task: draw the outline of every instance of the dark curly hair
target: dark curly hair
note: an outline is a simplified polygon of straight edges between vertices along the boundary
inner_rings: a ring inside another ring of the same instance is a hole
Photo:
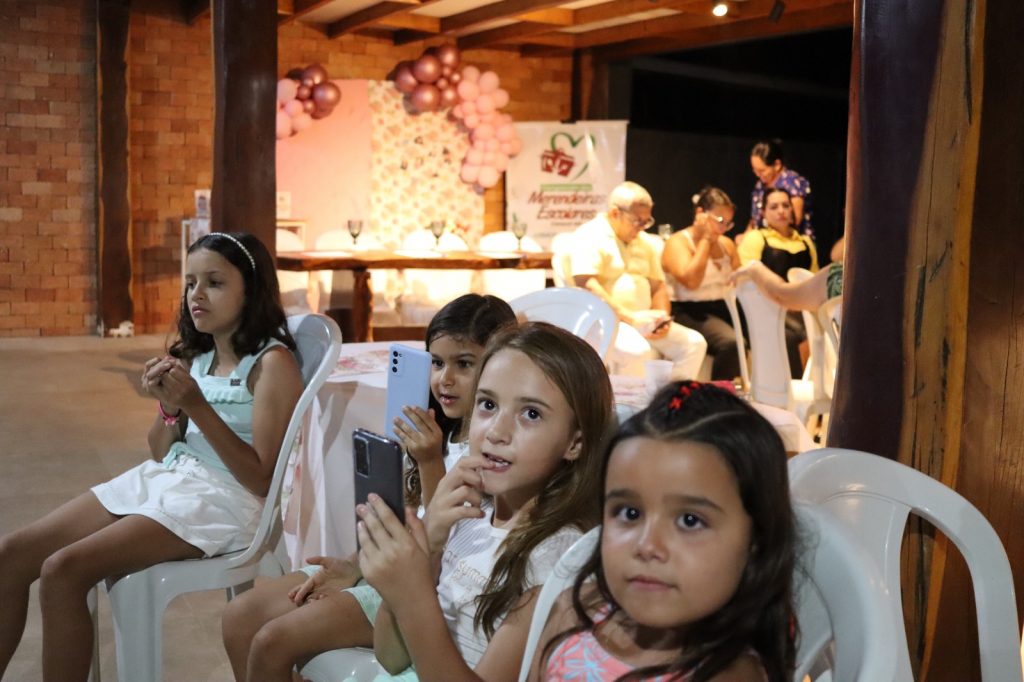
[[[792,597],[792,582],[797,542],[793,511],[790,501],[786,457],[782,441],[772,425],[745,401],[718,387],[694,382],[673,382],[657,392],[649,406],[624,423],[607,445],[601,480],[606,480],[609,457],[619,443],[639,436],[666,442],[691,441],[713,446],[734,474],[744,508],[751,520],[751,550],[739,584],[731,599],[716,612],[686,627],[687,646],[670,664],[642,667],[620,678],[618,682],[637,681],[660,675],[693,675],[686,682],[707,682],[749,649],[756,651],[771,682],[789,682],[794,668],[796,635]],[[546,660],[560,641],[573,634],[594,628],[593,603],[585,603],[582,593],[586,580],[595,576],[597,596],[615,612],[621,610],[610,592],[600,560],[600,542],[574,582],[572,597],[573,609],[580,624],[550,640],[543,652]]]
[[[231,339],[233,349],[238,358],[256,353],[272,338],[282,342],[293,352],[297,346],[288,330],[284,311],[281,305],[279,287],[273,258],[259,239],[247,233],[234,232],[230,233],[211,233],[196,240],[188,249],[188,255],[202,249],[212,251],[222,256],[242,274],[244,285],[244,301],[239,324]],[[212,335],[197,331],[189,309],[186,291],[182,294],[177,323],[177,338],[168,351],[173,357],[190,360],[215,348]]]

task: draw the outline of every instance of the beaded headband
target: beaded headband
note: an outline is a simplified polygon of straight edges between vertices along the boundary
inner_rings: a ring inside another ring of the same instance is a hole
[[[681,409],[689,397],[703,388],[706,384],[695,381],[690,380],[681,382],[677,391],[669,398],[668,405],[669,412],[675,412]]]
[[[216,232],[211,234],[229,239],[231,241],[237,245],[247,257],[251,265],[253,271],[255,274],[256,268],[255,261],[248,249],[241,243],[241,241],[227,233]]]

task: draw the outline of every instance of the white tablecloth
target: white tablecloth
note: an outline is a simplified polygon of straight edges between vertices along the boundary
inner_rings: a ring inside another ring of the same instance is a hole
[[[317,555],[344,557],[356,550],[351,434],[358,426],[382,434],[386,397],[386,369],[390,342],[345,344],[336,371],[320,391],[312,405],[292,473],[290,492],[284,506],[286,545],[295,569],[304,564],[306,558]],[[776,427],[788,452],[801,452],[818,447],[795,414],[779,408],[752,402],[753,406]],[[612,380],[620,419],[644,407],[647,401],[643,378],[613,376]],[[423,348],[422,342],[406,342],[412,346]]]

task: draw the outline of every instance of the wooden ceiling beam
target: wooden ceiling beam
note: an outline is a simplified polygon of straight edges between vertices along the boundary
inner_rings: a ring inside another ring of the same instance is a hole
[[[574,10],[574,25],[579,26],[618,18],[624,16],[659,9],[681,10],[698,3],[706,5],[708,0],[611,0],[611,1]]]
[[[329,38],[335,38],[354,31],[372,26],[386,17],[420,6],[418,0],[385,0],[353,13],[339,20],[330,23],[327,28],[327,34]]]
[[[514,17],[534,11],[555,7],[565,2],[565,0],[499,0],[499,1],[446,17],[441,20],[441,29],[443,33],[447,33],[471,27],[496,20]]]
[[[279,25],[288,23],[298,18],[332,2],[332,0],[288,0],[292,6],[291,12],[286,14],[281,12],[281,1],[279,0]]]
[[[521,21],[525,21],[562,27],[573,26],[575,22],[574,10],[555,8],[539,10],[523,14],[516,17]]]
[[[384,28],[397,29],[407,29],[427,33],[435,34],[440,33],[440,19],[436,17],[421,15],[405,11],[389,15],[377,21],[376,26]]]
[[[551,25],[534,22],[521,21],[513,24],[475,33],[461,37],[457,40],[457,44],[460,49],[475,49],[518,40],[536,34],[550,31]]]
[[[756,17],[711,27],[682,31],[678,33],[659,36],[655,39],[635,39],[631,41],[594,48],[593,53],[594,61],[614,61],[647,55],[714,46],[765,38],[850,26],[853,21],[853,0],[840,0],[829,5],[792,12],[788,7],[781,21],[775,23],[766,17]],[[787,0],[787,6],[794,4]]]

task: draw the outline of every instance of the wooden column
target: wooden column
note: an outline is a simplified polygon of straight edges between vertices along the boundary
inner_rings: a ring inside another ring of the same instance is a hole
[[[275,137],[277,46],[277,6],[275,0],[213,0],[213,29],[215,100],[214,165],[211,202],[212,230],[247,231],[260,238],[273,254],[275,230]]]
[[[1008,550],[1012,566],[1024,566],[1024,543],[1012,528],[1021,517],[1024,482],[1016,473],[1024,461],[1024,420],[1016,386],[1024,361],[1021,343],[1024,277],[1017,279],[1024,197],[1019,175],[1024,171],[1024,84],[1004,65],[1016,59],[1016,37],[1024,27],[1022,5],[984,0],[857,0],[851,92],[846,263],[843,336],[829,444],[866,450],[907,463],[958,490],[992,522]],[[912,526],[904,542],[903,593],[911,656],[920,680],[979,680],[973,611],[966,569],[944,541],[920,526]]]
[[[97,60],[98,214],[97,219],[98,289],[100,333],[133,319],[131,243],[130,170],[129,165],[129,119],[127,89],[127,52],[130,18],[130,0],[97,0]]]

